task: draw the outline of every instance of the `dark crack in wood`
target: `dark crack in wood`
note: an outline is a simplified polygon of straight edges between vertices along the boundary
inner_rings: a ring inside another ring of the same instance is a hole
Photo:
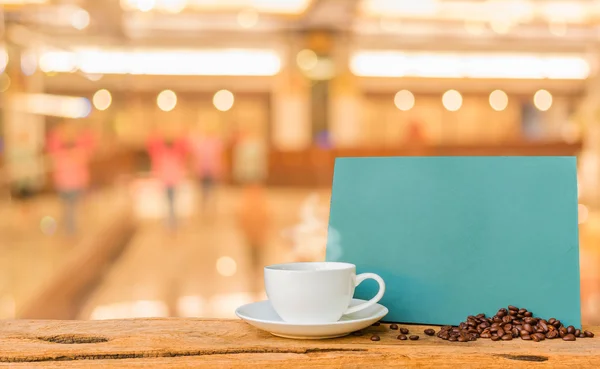
[[[173,357],[185,357],[198,356],[221,355],[248,354],[308,354],[338,352],[365,352],[369,350],[365,349],[327,348],[321,349],[317,348],[303,349],[282,349],[275,348],[271,349],[255,349],[213,350],[202,350],[171,352],[143,352],[129,353],[107,354],[81,354],[39,357],[6,357],[0,356],[0,362],[14,363],[37,362],[67,361],[84,360],[108,360],[152,358]]]
[[[537,362],[542,362],[547,361],[550,359],[548,357],[535,355],[510,355],[505,354],[501,355],[497,355],[499,356],[510,360],[522,361]]]
[[[107,342],[110,340],[104,337],[81,335],[56,335],[54,336],[47,336],[37,337],[38,340],[40,340],[52,343],[63,344],[83,344],[100,343]]]

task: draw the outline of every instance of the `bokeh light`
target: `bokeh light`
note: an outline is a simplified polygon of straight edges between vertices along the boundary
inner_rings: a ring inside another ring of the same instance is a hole
[[[306,49],[299,51],[296,58],[297,64],[302,70],[308,71],[316,67],[318,63],[318,58],[317,54],[313,51],[309,49]]]
[[[236,261],[232,258],[228,256],[223,256],[218,259],[216,263],[216,269],[219,274],[223,276],[228,277],[235,275],[235,274],[237,270],[237,265]]]
[[[507,107],[508,103],[508,97],[506,93],[504,91],[500,90],[496,90],[492,92],[491,92],[489,96],[489,102],[491,107],[496,111],[502,111]]]
[[[394,103],[397,108],[402,111],[407,111],[413,108],[413,107],[415,103],[415,98],[413,94],[409,91],[407,90],[402,90],[397,92],[394,98]]]
[[[105,89],[101,89],[94,94],[93,99],[93,103],[96,109],[103,111],[107,109],[111,106],[112,101],[112,97],[110,92],[109,91]]]
[[[214,94],[213,103],[216,109],[224,112],[229,110],[233,107],[234,103],[234,97],[233,93],[227,90],[221,90]]]
[[[187,0],[162,0],[162,9],[166,10],[167,12],[175,14],[181,12],[186,8],[187,4]]]
[[[43,234],[49,236],[54,235],[57,229],[57,223],[55,219],[53,217],[49,216],[45,216],[41,219],[40,224],[40,228]]]
[[[167,112],[171,111],[176,107],[177,103],[177,96],[174,91],[169,90],[165,90],[161,92],[160,92],[157,98],[157,104],[159,108],[163,111]]]
[[[21,53],[20,59],[21,57],[20,64],[22,73],[27,76],[30,76],[34,74],[37,68],[37,57],[34,52],[28,50]]]
[[[246,9],[239,12],[237,17],[237,21],[240,26],[247,29],[254,27],[258,22],[259,16],[258,12],[254,9],[250,8],[251,9]]]
[[[155,0],[137,0],[136,2],[137,4],[136,5],[138,9],[139,10],[143,12],[148,12],[154,9],[155,5]]]
[[[86,10],[82,9],[77,9],[72,13],[71,18],[71,24],[74,28],[78,30],[82,30],[88,27],[90,23],[90,16],[88,12]]]
[[[464,25],[465,29],[469,34],[477,36],[482,34],[485,33],[486,29],[486,25],[484,22],[478,21],[465,21]]]
[[[8,90],[11,84],[11,80],[9,76],[7,74],[3,73],[4,74],[0,74],[0,92],[4,93],[5,92]]]
[[[200,296],[191,295],[189,296],[182,296],[178,298],[177,303],[177,312],[179,317],[199,317],[203,315],[205,311],[205,300]]]
[[[451,112],[457,111],[461,108],[463,99],[461,95],[458,91],[454,90],[448,90],[443,94],[442,99],[443,106],[449,111],[453,111]]]
[[[536,108],[541,111],[546,111],[550,109],[552,105],[553,101],[553,98],[550,92],[546,91],[548,90],[540,89],[542,90],[539,90],[535,93],[533,101]]]

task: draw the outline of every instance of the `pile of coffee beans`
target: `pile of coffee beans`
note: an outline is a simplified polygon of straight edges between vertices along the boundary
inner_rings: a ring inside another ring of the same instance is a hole
[[[508,309],[502,308],[492,317],[487,317],[483,314],[467,317],[466,321],[460,323],[457,327],[445,326],[437,333],[437,337],[450,341],[463,342],[474,341],[480,338],[488,338],[494,341],[508,341],[517,338],[538,342],[547,339],[554,339],[561,338],[566,341],[574,341],[578,338],[595,337],[591,331],[583,331],[572,326],[565,327],[560,321],[554,318],[546,319],[535,317],[526,309],[509,305]]]

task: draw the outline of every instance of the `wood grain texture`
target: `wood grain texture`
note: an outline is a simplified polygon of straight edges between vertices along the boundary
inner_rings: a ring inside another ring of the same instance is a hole
[[[390,330],[388,324],[368,328],[362,337],[349,336],[340,339],[303,341],[278,338],[256,329],[239,320],[175,319],[135,319],[106,321],[33,321],[21,320],[0,322],[0,366],[52,368],[101,367],[117,368],[158,367],[164,368],[209,367],[229,368],[236,367],[258,368],[391,367],[417,366],[424,368],[469,368],[473,367],[492,368],[573,368],[600,368],[600,339],[596,337],[567,342],[560,340],[547,340],[539,343],[519,340],[494,342],[482,339],[467,343],[449,342],[422,334],[426,326],[406,326],[411,333],[420,335],[419,341],[400,341],[396,339],[398,331]],[[381,340],[375,343],[370,340],[372,334],[380,334]],[[596,333],[600,332],[600,327],[586,327]]]

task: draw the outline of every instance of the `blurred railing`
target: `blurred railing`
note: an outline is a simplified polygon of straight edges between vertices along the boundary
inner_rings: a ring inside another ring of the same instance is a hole
[[[548,142],[533,143],[529,142],[511,142],[500,144],[447,145],[423,146],[408,146],[396,148],[352,148],[328,149],[312,148],[300,151],[283,151],[271,150],[269,160],[269,184],[277,186],[330,186],[332,181],[335,158],[340,157],[418,156],[576,156],[581,152],[582,143]]]

